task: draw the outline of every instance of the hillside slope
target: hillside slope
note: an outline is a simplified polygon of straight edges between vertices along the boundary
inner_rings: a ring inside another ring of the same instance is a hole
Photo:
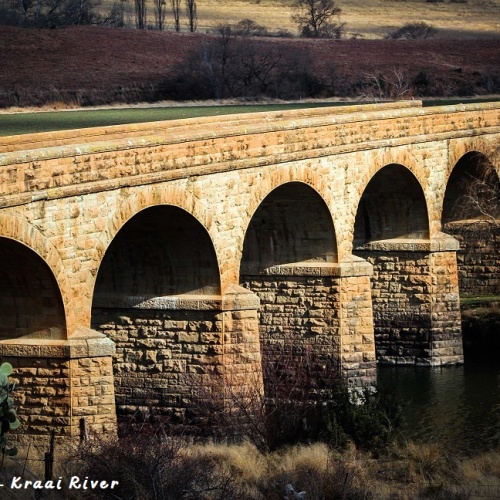
[[[211,35],[90,27],[72,27],[49,30],[30,30],[0,26],[0,57],[2,64],[0,75],[0,107],[38,105],[50,102],[73,102],[81,105],[188,97],[179,92],[179,73],[187,72],[188,65],[201,66],[195,59],[200,56],[201,47],[215,42]],[[380,92],[380,82],[386,79],[386,89],[392,81],[409,87],[406,97],[421,96],[482,95],[500,93],[500,38],[467,40],[431,39],[414,41],[368,40],[319,40],[259,38],[255,43],[260,54],[280,51],[292,58],[298,53],[307,64],[299,69],[315,76],[321,84],[314,89],[318,96],[357,96]]]

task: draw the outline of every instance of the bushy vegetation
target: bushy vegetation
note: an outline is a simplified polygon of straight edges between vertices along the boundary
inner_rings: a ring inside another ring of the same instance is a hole
[[[272,453],[263,453],[248,442],[236,445],[218,444],[191,445],[177,438],[147,437],[141,435],[115,441],[89,443],[78,451],[67,464],[64,475],[76,470],[80,476],[111,478],[120,482],[119,489],[113,492],[113,498],[127,500],[174,499],[275,500],[295,497],[292,492],[305,492],[305,499],[371,499],[388,498],[403,500],[421,498],[461,499],[466,498],[495,498],[500,491],[500,453],[492,452],[473,457],[450,456],[441,446],[408,444],[390,450],[389,454],[378,460],[352,446],[340,453],[321,443],[287,447]],[[102,492],[98,493],[81,491],[78,498],[109,498],[110,493]]]
[[[392,395],[385,391],[378,390],[372,387],[368,387],[362,390],[349,390],[345,385],[341,384],[335,389],[332,399],[326,403],[321,424],[321,434],[334,449],[345,449],[351,442],[359,449],[376,454],[384,452],[394,442],[403,423],[403,414],[401,406]]]
[[[104,15],[101,6],[101,0],[41,0],[37,1],[31,0],[18,1],[12,0],[0,0],[0,24],[33,28],[54,28],[59,26],[80,25],[90,25],[124,27],[124,4],[116,1]]]
[[[199,48],[191,53],[171,72],[171,76],[164,83],[164,94],[175,100],[238,98],[253,98],[266,97],[282,99],[297,99],[322,95],[323,84],[310,68],[309,59],[309,49],[304,46],[286,47],[282,45],[271,45],[249,36],[246,34],[262,28],[246,21],[235,28],[225,25],[219,27],[217,35],[200,41]]]
[[[409,39],[413,40],[418,39],[423,39],[433,37],[437,33],[437,29],[433,26],[427,23],[422,21],[422,22],[411,23],[407,23],[401,27],[389,33],[385,38],[392,39]]]

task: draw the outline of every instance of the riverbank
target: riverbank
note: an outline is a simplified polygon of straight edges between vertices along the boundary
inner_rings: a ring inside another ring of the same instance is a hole
[[[82,449],[57,472],[63,483],[74,475],[119,483],[113,492],[114,498],[145,500],[156,498],[180,499],[275,500],[286,498],[303,498],[292,493],[305,492],[306,499],[338,498],[347,499],[383,499],[406,500],[418,498],[449,499],[474,498],[491,499],[500,497],[500,452],[494,451],[470,457],[451,455],[438,446],[408,444],[392,448],[387,455],[377,459],[352,447],[340,453],[321,443],[284,448],[274,453],[262,453],[248,443],[239,445],[188,445],[167,439],[161,439],[157,435],[152,438],[139,436],[101,445],[98,449],[95,444]],[[106,492],[80,491],[65,498],[106,498]],[[14,498],[32,498],[32,492],[24,491]],[[3,480],[8,482],[13,471],[3,470]]]
[[[475,359],[480,358],[493,359],[497,358],[500,351],[500,296],[485,296],[481,297],[465,297],[461,299],[462,326],[462,330],[464,346],[464,353],[466,357]]]

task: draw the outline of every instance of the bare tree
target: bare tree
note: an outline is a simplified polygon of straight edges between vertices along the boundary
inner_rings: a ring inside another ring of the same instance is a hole
[[[173,15],[174,19],[174,27],[176,32],[180,32],[180,16],[181,4],[181,0],[170,0]]]
[[[462,176],[457,186],[459,196],[451,199],[453,204],[447,218],[451,221],[459,221],[467,231],[487,231],[500,228],[500,179],[493,162],[498,162],[500,155],[500,146],[497,146],[491,153],[488,158],[481,155],[469,160],[471,167]],[[449,200],[445,199],[445,209],[447,204]]]
[[[197,4],[196,0],[185,0],[186,10],[188,17],[189,27],[189,31],[191,32],[195,32],[197,28]]]
[[[162,31],[165,27],[166,7],[166,0],[153,0],[155,10],[155,14],[156,28]]]
[[[284,69],[284,54],[281,48],[271,48],[265,44],[259,43],[244,36],[235,35],[231,25],[221,25],[217,28],[218,36],[212,37],[203,43],[200,68],[212,87],[215,98],[232,97],[243,97],[269,95],[271,88],[275,88],[281,80]]]
[[[339,18],[341,10],[337,5],[334,0],[297,0],[294,6],[297,13],[292,15],[292,19],[298,26],[301,36],[313,38],[331,38],[340,39],[344,29],[344,23],[340,23]]]
[[[412,98],[413,92],[410,82],[405,76],[404,72],[398,68],[393,68],[392,70],[382,74],[365,74],[366,84],[360,97],[371,100],[388,99],[394,99],[396,100]]]
[[[146,24],[146,0],[135,0],[136,27],[139,29],[144,29]]]

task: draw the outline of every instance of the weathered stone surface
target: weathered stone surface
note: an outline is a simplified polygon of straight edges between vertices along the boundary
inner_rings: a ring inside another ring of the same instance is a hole
[[[417,101],[176,121],[3,138],[0,153],[0,355],[14,364],[27,389],[21,397],[35,421],[27,423],[32,434],[48,433],[45,417],[64,418],[57,423],[61,436],[77,436],[77,420],[84,416],[97,432],[106,432],[113,426],[112,377],[119,411],[130,413],[147,404],[181,416],[192,395],[188,380],[207,387],[210,369],[222,375],[225,387],[244,387],[250,373],[257,373],[257,387],[262,387],[261,354],[276,359],[286,350],[298,361],[314,355],[317,378],[326,381],[343,372],[354,384],[373,380],[376,349],[378,361],[432,365],[461,362],[458,278],[467,294],[498,289],[498,254],[493,240],[468,242],[456,261],[457,241],[441,233],[444,195],[453,169],[471,151],[487,155],[500,138],[500,103],[491,103],[423,108]],[[252,237],[251,259],[243,259],[245,238],[257,215],[264,215]],[[111,279],[95,294],[103,267]],[[261,264],[262,247],[278,258]],[[110,253],[114,241],[129,242],[127,253],[120,244]],[[285,193],[283,198],[271,196],[279,188]],[[375,190],[370,182],[382,172]],[[91,326],[99,330],[102,337],[90,333]],[[326,374],[324,366],[336,366]]]
[[[78,338],[64,341],[64,346],[55,346],[51,350],[50,341],[45,340],[41,350],[36,344],[37,339],[24,339],[22,356],[17,355],[13,349],[9,351],[7,341],[2,341],[2,349],[13,354],[2,354],[2,361],[10,362],[14,367],[13,379],[17,386],[15,395],[21,427],[13,435],[13,441],[23,443],[22,437],[30,437],[33,443],[48,446],[48,438],[53,430],[58,438],[65,435],[69,440],[78,441],[81,437],[81,420],[85,419],[88,432],[97,435],[113,435],[116,431],[116,416],[114,392],[114,381],[111,355],[114,347],[111,341],[97,332],[87,331],[87,339],[83,331],[79,332]],[[86,357],[72,345],[87,342],[94,344],[93,350],[104,353],[100,356],[87,353]],[[13,344],[20,339],[16,339],[9,342]],[[102,348],[97,347],[98,342],[102,343]]]

